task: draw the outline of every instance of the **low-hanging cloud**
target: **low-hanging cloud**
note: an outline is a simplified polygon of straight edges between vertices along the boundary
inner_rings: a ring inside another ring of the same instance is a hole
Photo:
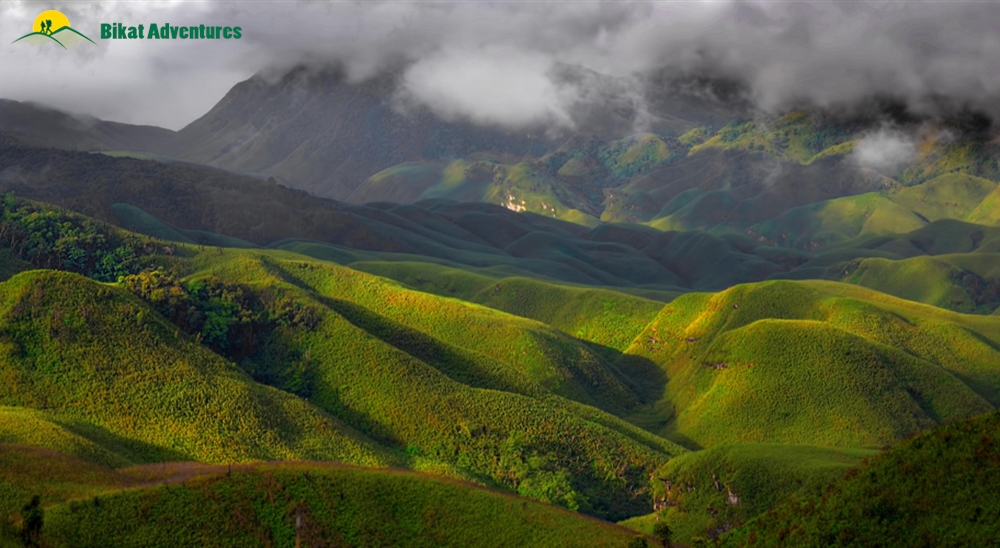
[[[400,74],[400,97],[425,105],[444,117],[507,127],[537,124],[572,127],[574,107],[600,94],[552,76],[559,65],[575,65],[622,78],[655,70],[739,83],[754,106],[770,113],[803,106],[849,109],[879,97],[892,97],[914,112],[930,116],[965,109],[996,113],[1000,100],[1000,2],[830,1],[772,2],[750,0],[719,2],[693,0],[689,2],[301,2],[169,2],[71,3],[73,24],[95,33],[100,22],[200,24],[239,24],[245,31],[240,41],[198,42],[99,41],[97,49],[60,52],[10,45],[7,36],[19,36],[36,14],[37,4],[17,1],[0,4],[0,66],[0,97],[38,100],[107,118],[179,127],[203,113],[236,82],[268,66],[290,66],[301,62],[334,63],[344,68],[349,79],[357,82],[392,70]]]
[[[873,170],[888,176],[895,176],[901,168],[912,162],[917,152],[917,145],[910,133],[883,128],[866,135],[855,143],[852,158],[859,167]]]

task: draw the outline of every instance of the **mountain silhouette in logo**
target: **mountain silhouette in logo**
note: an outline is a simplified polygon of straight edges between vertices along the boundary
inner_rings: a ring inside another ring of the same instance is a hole
[[[78,31],[68,26],[64,26],[51,32],[47,29],[44,31],[30,33],[19,38],[11,43],[16,43],[24,40],[33,46],[51,40],[66,49],[75,45],[80,41],[84,40],[96,45],[93,41]]]

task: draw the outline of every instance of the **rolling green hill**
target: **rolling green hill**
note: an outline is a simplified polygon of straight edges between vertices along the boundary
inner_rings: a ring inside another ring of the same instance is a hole
[[[46,546],[88,547],[109,546],[165,547],[202,545],[225,546],[288,546],[332,542],[339,546],[566,546],[624,548],[636,535],[625,529],[567,511],[466,483],[408,472],[376,470],[319,463],[282,463],[229,467],[183,463],[136,467],[114,470],[52,452],[22,446],[0,445],[0,501],[0,545],[21,545],[18,528],[9,516],[22,520],[25,510],[9,501],[27,502],[40,493],[43,505],[43,521],[37,539]]]
[[[662,520],[674,528],[676,541],[690,545],[695,538],[709,539],[742,524],[792,496],[808,496],[819,493],[829,484],[840,479],[864,458],[879,454],[876,450],[842,449],[786,444],[746,444],[720,446],[679,456],[656,471],[654,483],[654,495],[659,512],[621,522],[626,526],[651,535],[654,523]]]
[[[18,410],[3,431],[4,441],[37,445],[111,464],[194,459],[209,463],[285,459],[319,459],[375,465],[395,464],[473,478],[544,500],[602,515],[627,516],[648,506],[646,471],[684,450],[615,417],[639,405],[639,395],[607,361],[609,355],[544,324],[464,302],[413,291],[386,280],[326,263],[308,262],[287,253],[209,249],[191,260],[182,258],[189,250],[169,258],[175,268],[191,270],[181,285],[145,275],[126,278],[124,284],[146,303],[118,287],[102,285],[74,274],[45,271],[23,272],[0,285],[5,352],[2,362],[5,391],[0,403]]]
[[[0,475],[0,535],[16,536],[24,506],[35,493],[44,497],[46,542],[56,545],[106,545],[111,534],[135,545],[197,543],[223,522],[231,542],[293,543],[295,512],[307,512],[307,538],[335,538],[349,545],[475,543],[555,545],[570,534],[583,545],[623,546],[635,536],[603,523],[452,481],[383,470],[390,466],[473,483],[651,532],[657,518],[671,524],[682,543],[713,536],[758,518],[782,500],[814,497],[862,458],[926,430],[948,426],[1000,406],[1000,286],[1000,228],[971,222],[985,214],[996,184],[963,172],[902,176],[879,191],[859,193],[840,144],[814,141],[803,118],[789,118],[783,134],[739,124],[677,138],[651,134],[607,144],[576,142],[538,161],[454,160],[418,203],[352,206],[294,191],[271,181],[188,165],[12,146],[0,147],[5,190],[68,207],[78,214],[7,194],[0,205],[0,459],[27,479]],[[587,221],[500,205],[453,201],[463,192],[538,188],[543,201],[563,191],[560,176],[583,185],[558,203],[593,208],[602,177],[659,197],[661,208],[641,224]],[[441,504],[459,492],[484,494],[472,507]],[[410,502],[372,508],[361,503],[372,493]],[[816,188],[793,188],[793,182],[825,171]],[[202,509],[188,525],[175,521],[180,507]],[[736,172],[751,177],[746,189],[726,186]],[[227,476],[212,464],[253,463]],[[50,462],[55,478],[43,478],[33,462]],[[771,211],[763,205],[774,193],[787,193]],[[765,185],[764,173],[777,165],[781,176]],[[381,467],[362,471],[328,462]],[[854,195],[816,202],[849,188]],[[357,494],[342,505],[333,492]]]
[[[803,493],[776,507],[722,538],[721,546],[989,546],[1000,543],[1000,497],[994,487],[1000,482],[1000,414],[993,413],[927,432],[868,461],[821,493]]]
[[[0,285],[0,325],[4,334],[0,349],[1,405],[41,409],[58,423],[60,415],[69,420],[52,429],[52,440],[39,439],[40,446],[64,450],[65,429],[114,452],[116,445],[126,449],[119,456],[132,462],[171,460],[202,460],[208,462],[239,462],[284,459],[323,459],[374,465],[396,463],[396,459],[362,435],[313,406],[286,393],[260,385],[209,350],[186,338],[145,304],[119,288],[104,286],[78,275],[49,271],[30,271],[16,275]],[[27,413],[18,420],[42,420]],[[104,445],[102,439],[114,440],[114,445]],[[15,436],[17,443],[31,441]]]
[[[877,447],[898,441],[918,431],[994,409],[1000,402],[1000,357],[997,348],[1000,326],[992,317],[959,315],[845,284],[785,281],[739,286],[717,294],[687,294],[669,303],[634,342],[617,365],[627,372],[629,355],[662,364],[668,378],[663,396],[647,414],[632,419],[671,439],[687,438],[692,445],[703,446],[738,443],[801,443],[846,447]]]

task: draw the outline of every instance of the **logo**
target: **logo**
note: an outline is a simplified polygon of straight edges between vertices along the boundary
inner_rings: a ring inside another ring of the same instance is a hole
[[[32,27],[32,32],[17,39],[13,43],[25,41],[32,45],[36,45],[51,42],[55,42],[65,49],[76,45],[84,40],[93,44],[97,45],[86,36],[71,27],[69,19],[61,12],[54,10],[48,10],[41,13],[35,20]]]

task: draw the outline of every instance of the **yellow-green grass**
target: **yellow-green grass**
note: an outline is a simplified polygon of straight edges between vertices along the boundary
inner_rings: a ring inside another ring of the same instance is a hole
[[[606,168],[616,177],[626,180],[638,174],[681,157],[682,150],[678,147],[673,147],[655,134],[643,133],[609,143],[598,152],[598,154]]]
[[[950,143],[928,140],[918,156],[899,176],[899,180],[907,185],[919,184],[944,174],[959,172],[972,174],[992,180],[1000,179],[1000,167],[994,159],[997,151],[996,143],[984,143],[966,139]]]
[[[721,546],[793,546],[816,547],[863,546],[996,546],[1000,541],[1000,475],[1000,413],[990,413],[928,432],[868,460],[841,480],[819,493],[798,492],[785,502],[721,538]]]
[[[998,183],[964,173],[947,173],[916,186],[904,188],[890,197],[893,201],[912,210],[931,221],[948,218],[955,219],[966,219],[997,187]]]
[[[875,450],[837,448],[784,444],[746,444],[721,446],[679,456],[657,470],[653,482],[654,498],[664,506],[659,512],[624,521],[620,524],[651,535],[653,524],[662,519],[675,531],[675,540],[687,544],[697,537],[707,538],[721,530],[740,525],[794,494],[813,494],[842,476],[864,458],[877,454]]]
[[[995,225],[1000,224],[1000,191],[996,187],[992,192],[984,198],[966,218],[969,222],[987,225]]]
[[[621,351],[627,347],[635,336],[658,312],[664,303],[681,294],[631,288],[603,288],[551,283],[523,277],[506,277],[499,273],[476,269],[458,269],[424,263],[402,262],[372,262],[349,263],[350,268],[390,278],[403,283],[412,289],[447,297],[453,297],[545,323],[577,338]]]
[[[715,149],[722,150],[734,149],[766,153],[775,158],[807,165],[821,158],[846,155],[851,152],[850,136],[838,127],[815,120],[806,111],[794,111],[776,119],[765,122],[734,121],[708,137],[704,132],[697,134],[690,132],[681,137],[681,141],[691,145],[689,156]]]
[[[563,546],[623,548],[637,535],[628,529],[543,504],[462,482],[402,471],[377,470],[314,462],[274,463],[226,468],[179,464],[161,471],[137,468],[117,472],[57,454],[19,447],[2,446],[0,486],[9,487],[10,501],[29,500],[32,493],[42,496],[44,512],[41,539],[44,546],[90,547],[257,546],[329,545],[344,546]],[[4,508],[9,530],[16,530],[18,507]]]
[[[638,415],[633,419],[671,439],[688,439],[692,445],[709,446],[736,443],[801,443],[842,447],[879,447],[905,438],[915,432],[993,409],[1000,401],[1000,325],[994,317],[967,316],[903,300],[852,285],[818,281],[799,282],[779,281],[739,286],[717,294],[687,294],[669,303],[626,352],[662,365],[669,381],[651,416]]]
[[[61,422],[46,412],[28,408],[0,406],[0,444],[18,444],[51,450],[94,463],[115,467],[127,466],[134,463],[125,455],[132,456],[127,444],[116,443],[112,436],[105,432],[102,437],[100,430],[84,422],[68,418]],[[122,453],[108,448],[113,447]],[[141,455],[136,455],[137,459],[141,459]]]
[[[930,222],[948,219],[991,223],[990,207],[981,207],[997,188],[995,182],[964,173],[948,173],[911,187],[898,188],[885,192],[874,192],[828,200],[790,209],[774,218],[757,224],[748,230],[777,244],[809,249],[840,243],[862,236],[906,233],[920,229]]]
[[[1000,278],[1000,253],[967,253],[951,255],[923,256],[899,260],[889,260],[881,258],[868,258],[847,265],[841,280],[909,300],[967,313],[990,313],[1000,305],[997,283]]]
[[[595,226],[599,222],[591,213],[584,199],[565,189],[562,182],[532,163],[521,163],[510,165],[489,161],[473,162],[463,160],[455,162],[444,168],[440,182],[429,187],[420,195],[419,199],[449,199],[463,201],[482,201],[501,205],[515,211],[528,211],[586,226]]]
[[[900,234],[924,227],[927,223],[912,211],[880,193],[867,193],[860,195],[834,199],[790,209],[776,217],[753,226],[749,231],[779,245],[808,249],[843,242],[862,235]]]
[[[636,406],[638,399],[597,351],[549,326],[478,305],[411,290],[394,282],[327,263],[308,262],[287,253],[227,250],[223,256],[207,252],[196,258],[192,278],[212,274],[262,290],[283,291],[315,308],[323,319],[315,329],[279,328],[267,342],[259,361],[290,370],[304,370],[314,379],[310,401],[372,436],[415,453],[455,465],[497,483],[523,492],[522,475],[536,472],[517,470],[516,457],[496,459],[506,451],[550,460],[555,470],[569,473],[574,487],[591,500],[593,514],[619,516],[646,507],[643,493],[628,493],[648,483],[647,471],[683,449],[596,408],[577,404],[565,397],[614,411]]]
[[[395,458],[326,413],[290,395],[259,384],[203,346],[183,336],[150,307],[119,288],[102,285],[78,275],[51,271],[28,271],[0,284],[0,405],[31,407],[88,424],[107,437],[118,439],[130,449],[130,460],[202,460],[208,462],[238,462],[279,459],[324,459],[375,465],[394,464]]]

